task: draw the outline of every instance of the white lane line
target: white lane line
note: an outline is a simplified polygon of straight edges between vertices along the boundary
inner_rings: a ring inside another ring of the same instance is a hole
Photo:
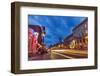
[[[63,57],[72,59],[73,57],[68,56],[58,53],[53,51],[53,53],[57,54],[58,55],[63,56]]]

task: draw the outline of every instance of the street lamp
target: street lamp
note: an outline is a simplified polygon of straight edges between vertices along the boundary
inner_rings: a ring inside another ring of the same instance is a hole
[[[44,42],[45,32],[42,32],[43,44]]]
[[[41,37],[42,35],[43,45],[44,43],[45,32],[45,27],[43,27],[45,26],[41,27],[42,32]]]

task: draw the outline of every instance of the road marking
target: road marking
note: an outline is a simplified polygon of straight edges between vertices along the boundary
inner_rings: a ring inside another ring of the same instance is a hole
[[[59,51],[66,51],[64,50],[51,50],[56,52],[57,51],[61,52]]]
[[[83,54],[87,54],[87,51],[81,50],[82,51],[77,50],[65,49],[61,49],[63,50],[59,49],[59,50],[51,50],[57,52],[62,52],[67,51],[65,52],[72,53]]]
[[[68,56],[58,53],[53,51],[53,53],[57,54],[66,58],[68,58],[72,59],[73,57]]]

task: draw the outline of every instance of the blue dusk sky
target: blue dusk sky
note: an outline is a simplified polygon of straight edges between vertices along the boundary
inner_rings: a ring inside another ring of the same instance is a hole
[[[63,39],[72,33],[72,29],[83,21],[86,17],[82,17],[68,16],[56,16],[46,15],[48,16],[44,15],[28,15],[28,25],[32,25],[43,26],[45,27],[45,30],[46,34],[44,38],[44,44],[48,47],[51,45],[58,43],[61,41],[63,41]]]

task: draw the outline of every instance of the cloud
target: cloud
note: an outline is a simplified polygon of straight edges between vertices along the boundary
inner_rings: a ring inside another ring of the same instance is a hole
[[[46,35],[44,39],[44,41],[47,47],[48,46],[52,44],[58,43],[59,42],[59,38],[63,38],[62,39],[70,34],[71,34],[72,30],[72,28],[79,24],[82,20],[84,20],[85,17],[77,17],[71,16],[73,17],[69,16],[53,16],[39,15],[29,15],[28,18],[28,24],[31,25],[29,24],[34,25],[41,26],[45,26],[46,30],[45,28],[46,34]]]

